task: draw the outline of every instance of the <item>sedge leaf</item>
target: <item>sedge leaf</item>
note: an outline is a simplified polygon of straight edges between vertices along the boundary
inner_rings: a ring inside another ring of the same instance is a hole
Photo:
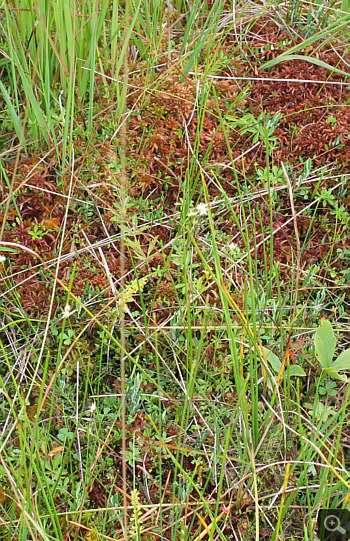
[[[277,64],[285,61],[294,60],[303,60],[305,61],[327,69],[328,70],[337,73],[346,77],[350,77],[350,74],[331,65],[325,62],[313,57],[305,55],[291,54],[286,55],[282,55],[266,63],[263,67],[266,68],[271,67]]]

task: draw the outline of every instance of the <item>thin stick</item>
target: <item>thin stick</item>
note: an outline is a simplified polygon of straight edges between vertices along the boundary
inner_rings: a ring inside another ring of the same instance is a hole
[[[296,252],[297,266],[296,270],[295,287],[295,296],[293,310],[291,318],[291,325],[290,330],[287,337],[286,348],[283,358],[281,366],[277,379],[277,385],[279,384],[284,368],[286,362],[289,357],[289,347],[292,334],[294,328],[293,326],[297,307],[299,290],[299,286],[301,270],[301,246],[299,233],[297,219],[297,215],[295,211],[293,189],[287,172],[283,163],[281,161],[281,164],[288,187],[290,200],[292,216],[296,240]]]
[[[123,503],[124,511],[123,515],[124,537],[125,541],[128,541],[127,486],[127,474],[126,453],[127,449],[126,440],[126,407],[125,384],[125,348],[126,344],[125,333],[125,315],[124,310],[121,310],[120,319],[120,366],[121,388],[121,415],[122,437],[122,473]],[[126,164],[126,150],[127,140],[126,123],[124,121],[121,127],[121,192],[121,217],[120,230],[121,234],[120,245],[120,282],[121,293],[122,295],[125,287],[125,262],[126,248],[125,244],[126,224],[126,191],[127,187]],[[123,61],[124,73],[123,83],[121,96],[122,102],[122,117],[126,112],[126,101],[128,81],[128,48],[126,48]],[[125,5],[125,20],[128,21],[130,16],[130,0],[126,0]],[[124,33],[124,46],[127,39],[128,41],[128,30],[125,26]]]

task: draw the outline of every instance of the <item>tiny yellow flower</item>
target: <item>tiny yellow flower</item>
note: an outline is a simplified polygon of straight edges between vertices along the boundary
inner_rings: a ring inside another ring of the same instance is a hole
[[[121,297],[118,301],[119,314],[127,309],[127,304],[133,301],[133,295],[138,292],[141,292],[148,281],[148,277],[144,277],[137,281],[136,278],[123,292]]]

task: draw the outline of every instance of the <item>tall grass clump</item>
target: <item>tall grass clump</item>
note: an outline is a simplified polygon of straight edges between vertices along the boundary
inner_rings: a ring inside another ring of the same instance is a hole
[[[104,68],[110,65],[111,58],[119,60],[112,73],[117,78],[122,66],[124,51],[118,49],[121,39],[122,27],[125,22],[116,2],[80,2],[20,0],[4,3],[2,15],[0,20],[4,46],[2,53],[2,67],[3,71],[2,90],[18,138],[24,145],[27,140],[39,147],[45,142],[47,146],[57,145],[63,140],[63,155],[71,140],[76,111],[84,114],[87,130],[91,134],[94,109],[95,71],[104,72]]]
[[[8,112],[8,117],[14,128],[19,141],[26,149],[28,140],[38,148],[44,143],[49,147],[62,145],[63,156],[71,143],[76,115],[83,116],[85,129],[90,133],[93,125],[95,80],[96,74],[108,77],[109,85],[104,78],[104,88],[108,95],[116,97],[118,115],[122,112],[122,95],[121,95],[124,55],[147,60],[150,78],[154,78],[154,66],[170,61],[172,66],[173,44],[172,35],[165,30],[170,24],[167,20],[173,7],[168,7],[166,1],[132,2],[129,15],[125,11],[125,4],[116,0],[85,2],[77,0],[71,2],[46,0],[13,0],[3,5],[0,21],[0,30],[3,42],[1,66],[3,71],[0,89]],[[205,4],[197,2],[193,5],[185,26],[180,55],[174,62],[175,67],[187,73],[193,66],[203,47],[210,49],[212,40],[216,38],[216,30],[223,6],[222,0],[216,0],[208,16],[204,16]],[[128,40],[123,40],[124,28],[127,28]],[[185,13],[179,15],[182,21],[187,9],[184,5]]]

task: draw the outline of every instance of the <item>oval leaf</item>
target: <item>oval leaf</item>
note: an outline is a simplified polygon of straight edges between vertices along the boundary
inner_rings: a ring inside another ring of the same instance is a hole
[[[316,356],[322,368],[329,368],[331,365],[335,350],[336,343],[336,339],[330,322],[326,319],[322,319],[321,323],[316,332],[314,340],[315,350]]]
[[[264,347],[264,352],[269,363],[271,367],[275,373],[279,373],[279,371],[281,367],[281,362],[278,356],[275,354],[270,350]]]
[[[289,369],[289,374],[290,376],[299,377],[305,377],[306,375],[306,374],[302,367],[298,365],[291,365]]]

